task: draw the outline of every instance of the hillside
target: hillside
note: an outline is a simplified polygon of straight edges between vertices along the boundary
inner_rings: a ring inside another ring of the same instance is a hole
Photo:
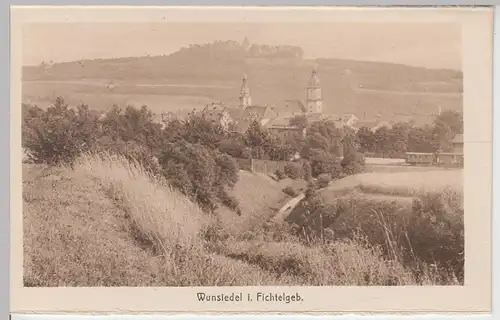
[[[321,224],[322,228],[329,229],[335,232],[341,232],[351,223],[373,224],[378,218],[375,211],[379,210],[384,215],[392,215],[391,220],[399,221],[404,226],[412,213],[412,205],[417,196],[422,194],[437,195],[441,201],[453,203],[454,210],[463,212],[463,170],[457,169],[425,170],[425,168],[411,168],[411,169],[389,172],[370,172],[353,175],[333,182],[327,187],[320,190],[317,195],[328,208],[325,219]],[[295,207],[286,220],[290,223],[299,225],[309,224],[317,233],[320,227],[317,216],[305,218],[307,209],[303,203]],[[354,229],[359,226],[349,225]]]
[[[23,68],[23,102],[43,105],[52,102],[55,97],[61,95],[74,104],[83,103],[106,110],[114,104],[147,105],[157,112],[201,108],[213,100],[222,100],[232,106],[236,106],[242,74],[247,72],[254,103],[259,104],[280,104],[286,99],[304,99],[304,88],[313,67],[317,65],[319,76],[322,82],[326,113],[355,113],[359,118],[380,115],[387,120],[396,119],[395,113],[412,113],[428,114],[437,112],[438,107],[460,111],[462,107],[462,73],[450,70],[434,70],[393,64],[333,59],[306,60],[299,57],[250,56],[243,54],[239,48],[221,49],[215,45],[209,50],[197,47],[162,56],[90,60],[55,64],[48,68],[44,66]],[[116,86],[111,91],[105,86],[111,82]],[[416,121],[428,121],[427,117],[419,116]]]
[[[345,240],[323,246],[306,246],[294,240],[293,236],[275,225],[274,233],[281,233],[281,240],[247,238],[242,234],[224,238],[224,228],[181,195],[147,176],[141,168],[133,166],[121,158],[83,156],[72,169],[61,167],[50,167],[28,164],[23,164],[24,285],[29,286],[196,286],[292,285],[404,285],[433,283],[434,278],[416,279],[409,268],[396,261],[386,259],[379,249],[354,240]]]

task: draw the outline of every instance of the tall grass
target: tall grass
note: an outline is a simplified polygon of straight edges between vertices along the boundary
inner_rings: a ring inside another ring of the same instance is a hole
[[[93,153],[81,156],[74,165],[74,174],[84,176],[92,176],[100,182],[110,196],[121,209],[125,211],[130,222],[130,230],[140,245],[151,249],[154,255],[162,257],[164,262],[162,277],[164,285],[184,286],[209,285],[213,286],[222,285],[244,285],[266,283],[281,283],[275,277],[254,267],[236,261],[232,263],[223,257],[215,255],[205,250],[205,235],[213,226],[216,222],[215,218],[201,211],[199,207],[184,196],[168,186],[164,179],[154,176],[145,170],[139,163],[128,160],[120,156]]]
[[[92,199],[110,198],[116,212],[114,218],[123,219],[124,231],[134,239],[134,249],[141,248],[140,258],[149,261],[139,267],[147,270],[148,264],[152,266],[146,275],[136,281],[128,281],[134,273],[106,271],[104,265],[99,267],[103,274],[96,274],[96,269],[107,252],[119,253],[122,247],[116,245],[112,228],[100,230],[108,233],[104,236],[93,234],[88,230],[81,234],[74,227],[63,232],[78,234],[78,241],[71,241],[76,247],[61,245],[67,252],[67,259],[57,260],[57,266],[50,258],[54,253],[46,254],[31,250],[26,250],[30,271],[30,280],[33,285],[75,285],[70,274],[91,275],[82,279],[77,285],[107,285],[120,286],[125,284],[140,285],[144,277],[143,285],[180,286],[292,285],[406,285],[439,283],[440,279],[434,277],[430,266],[417,277],[398,256],[398,246],[389,247],[395,254],[386,255],[386,242],[374,243],[370,241],[371,234],[360,235],[353,223],[354,236],[332,241],[311,241],[305,244],[294,234],[286,223],[278,224],[264,221],[252,227],[250,231],[240,234],[231,234],[217,218],[205,212],[183,195],[169,187],[165,180],[148,172],[138,163],[119,156],[103,153],[89,153],[81,156],[71,167],[60,169],[56,172],[72,178],[63,187],[73,189],[61,196],[50,190],[44,194],[44,198],[53,197],[52,202],[61,207],[58,212],[65,212],[64,206],[72,203],[81,222],[98,217],[108,221],[109,212],[88,212],[94,208],[105,208],[92,206]],[[372,218],[372,227],[382,232],[375,234],[394,243],[400,240],[392,227],[380,229],[377,223],[389,225],[390,221],[386,214],[374,216],[373,212],[364,218]],[[36,223],[45,224],[44,220],[30,224],[28,239],[38,233]],[[85,189],[78,189],[77,181],[88,181],[93,180]],[[50,215],[51,219],[65,219],[70,222],[71,216]],[[37,207],[33,203],[27,210],[43,211],[44,207]],[[27,242],[29,246],[36,246],[32,238]],[[127,263],[120,264],[120,270],[126,270]],[[77,207],[82,203],[86,203],[85,210]],[[109,261],[106,266],[114,266],[116,261]],[[86,253],[89,248],[100,254]],[[73,269],[69,270],[64,269],[65,262]],[[44,247],[51,248],[51,238]],[[72,194],[78,194],[79,199],[72,199]],[[93,190],[91,185],[99,185]],[[116,259],[114,254],[109,259]],[[112,276],[112,281],[105,280]],[[29,211],[26,216],[32,216]]]
[[[138,229],[137,233],[142,235],[152,242],[156,249],[170,252],[177,247],[185,248],[200,247],[199,233],[211,222],[210,217],[203,213],[199,207],[178,192],[169,187],[165,180],[160,177],[154,176],[143,168],[138,162],[129,161],[123,157],[104,153],[98,154],[82,155],[77,161],[74,167],[75,174],[89,175],[98,178],[107,191],[109,196],[123,209],[127,212],[131,222]]]

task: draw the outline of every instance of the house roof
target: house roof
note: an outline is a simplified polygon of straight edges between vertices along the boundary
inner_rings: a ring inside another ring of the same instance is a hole
[[[270,106],[262,106],[252,105],[254,106],[250,106],[246,107],[242,114],[240,118],[241,120],[246,121],[260,120],[263,118],[270,117],[272,112]]]
[[[351,119],[357,120],[357,117],[355,115],[351,114],[345,114],[341,116],[342,121],[346,122],[347,121]]]
[[[307,118],[309,122],[322,121],[329,121],[334,122],[337,128],[342,128],[343,124],[342,118],[336,115],[329,115],[317,113],[307,114]]]
[[[267,127],[269,128],[268,129],[272,129],[289,130],[304,130],[304,128],[301,128],[297,126],[283,125],[272,125]]]
[[[452,143],[462,144],[463,142],[463,134],[456,134],[452,141]]]
[[[289,99],[291,100],[286,100],[280,105],[273,108],[274,111],[280,114],[301,114],[306,112],[306,108],[300,100],[295,100]]]
[[[228,108],[226,110],[231,117],[232,119],[239,120],[242,115],[244,110],[241,108]]]
[[[290,126],[290,119],[292,118],[282,117],[277,117],[272,119],[265,125],[267,128],[276,127],[276,128],[279,127]]]
[[[226,108],[222,102],[217,103],[215,102],[210,104],[209,104],[205,106],[205,107],[202,111],[203,113],[211,111],[219,111],[219,112],[227,110],[226,109]]]

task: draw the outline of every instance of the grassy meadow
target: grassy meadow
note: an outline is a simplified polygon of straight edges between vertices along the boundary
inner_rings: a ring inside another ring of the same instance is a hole
[[[369,197],[353,196],[352,192],[339,199],[350,197],[352,204],[358,206],[367,218],[374,213],[367,208],[393,210],[370,220],[377,222],[386,219],[385,225],[372,224],[373,233],[358,232],[324,242],[303,241],[287,223],[271,223],[268,219],[280,204],[290,198],[281,191],[287,182],[277,182],[258,174],[244,173],[234,192],[241,202],[245,214],[231,223],[224,221],[225,212],[207,216],[197,205],[169,187],[163,180],[152,176],[138,164],[117,156],[87,154],[80,157],[72,168],[64,166],[53,167],[31,164],[23,164],[24,233],[24,286],[221,286],[240,285],[407,285],[460,284],[460,280],[433,267],[432,263],[422,262],[425,256],[415,257],[410,262],[398,254],[396,246],[403,231],[396,235],[394,230],[409,227],[405,220],[389,219],[401,213],[411,217],[412,202],[379,201],[377,207]],[[380,183],[382,192],[407,199],[408,191],[394,192],[398,186]],[[383,175],[372,176],[368,174],[361,179],[365,186],[374,187]],[[343,223],[351,218],[336,222],[339,234],[352,227]],[[431,233],[437,231],[422,223],[422,231]],[[460,213],[453,206],[447,216],[454,217]],[[401,176],[401,186],[410,181]],[[440,179],[450,179],[452,175],[445,174]],[[391,232],[386,228],[389,223],[392,227]],[[351,216],[359,216],[359,211]]]

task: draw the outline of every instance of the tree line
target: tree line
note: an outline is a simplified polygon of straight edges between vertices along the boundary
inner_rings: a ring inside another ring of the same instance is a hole
[[[444,112],[437,116],[432,125],[418,126],[414,126],[408,123],[396,123],[389,127],[383,126],[374,131],[369,128],[363,127],[357,131],[356,137],[360,152],[367,154],[371,154],[378,157],[393,158],[404,158],[406,152],[420,152],[424,153],[447,152],[452,152],[452,147],[451,142],[456,135],[463,133],[463,116],[461,113],[449,110]]]
[[[103,116],[86,105],[70,108],[62,98],[57,98],[55,104],[45,110],[33,105],[23,104],[22,145],[27,150],[32,162],[56,165],[63,163],[71,165],[81,153],[100,152],[120,154],[132,161],[137,161],[153,174],[165,178],[170,185],[198,203],[203,210],[211,213],[222,204],[239,213],[239,205],[236,199],[231,195],[231,191],[238,180],[238,165],[234,158],[250,158],[289,161],[283,173],[295,179],[302,178],[307,180],[327,174],[330,178],[337,178],[348,172],[352,172],[351,156],[340,158],[341,150],[349,147],[343,146],[344,132],[329,121],[319,121],[308,124],[307,137],[294,136],[282,137],[274,135],[254,121],[245,133],[231,132],[207,120],[200,114],[190,114],[186,120],[175,119],[167,122],[165,126],[155,121],[153,113],[145,106],[141,108],[127,107],[123,109],[115,106],[107,112]],[[297,154],[301,154],[301,160],[294,162],[290,160]],[[348,154],[357,154],[354,149]]]

